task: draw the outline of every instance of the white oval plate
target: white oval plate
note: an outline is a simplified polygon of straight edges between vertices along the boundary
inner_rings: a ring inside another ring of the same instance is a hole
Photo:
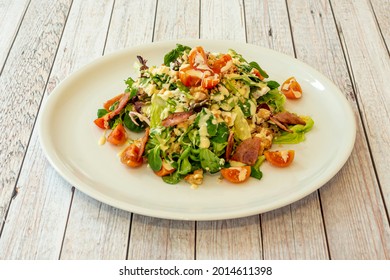
[[[315,120],[315,126],[307,136],[306,141],[297,145],[274,145],[272,149],[291,148],[296,151],[295,160],[289,168],[274,168],[266,162],[262,166],[263,177],[260,181],[252,178],[244,184],[236,185],[218,179],[219,175],[207,175],[202,186],[193,190],[188,183],[182,182],[176,185],[166,184],[146,166],[139,169],[130,169],[122,164],[117,155],[119,149],[108,144],[99,147],[98,142],[103,132],[93,124],[97,109],[102,107],[103,102],[120,93],[125,89],[124,80],[131,76],[135,78],[134,64],[137,55],[144,56],[150,66],[162,64],[164,54],[174,48],[177,42],[163,42],[140,46],[120,51],[100,58],[68,77],[51,93],[40,115],[39,128],[41,143],[48,159],[57,171],[70,183],[86,194],[100,201],[124,210],[155,217],[186,220],[211,220],[243,217],[272,210],[294,202],[308,195],[322,186],[340,170],[350,155],[355,141],[356,128],[354,115],[349,104],[342,93],[331,81],[309,66],[293,58],[271,50],[252,45],[228,41],[192,40],[178,42],[191,46],[202,45],[207,51],[224,52],[231,48],[242,54],[249,61],[257,61],[268,73],[271,79],[281,83],[290,76],[295,76],[300,83],[304,93],[302,99],[295,101],[287,101],[287,109],[302,115],[309,115]]]

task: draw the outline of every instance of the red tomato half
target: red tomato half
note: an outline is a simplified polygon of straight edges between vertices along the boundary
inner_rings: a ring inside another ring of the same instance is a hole
[[[157,176],[162,177],[173,173],[173,172],[177,169],[173,168],[169,170],[167,169],[163,166],[162,167],[159,171],[156,171],[154,172]]]
[[[188,67],[184,67],[184,68],[179,70],[179,77],[181,81],[184,85],[188,87],[195,86],[199,86],[201,83],[203,74],[201,71],[194,69],[189,66]]]
[[[120,101],[121,97],[122,98],[124,94],[125,93],[120,94],[116,96],[111,99],[106,101],[103,105],[104,109],[107,109],[105,110],[109,111],[109,109],[115,102]]]
[[[213,63],[213,66],[210,66],[205,53],[202,47],[195,47],[190,51],[188,59],[189,65],[184,67],[179,70],[179,77],[181,81],[184,85],[188,87],[192,87],[201,86],[206,89],[211,89],[215,87],[220,81],[218,73],[220,73],[221,70],[231,58],[230,55],[224,55]]]
[[[249,166],[243,166],[241,167],[232,167],[221,169],[221,173],[224,178],[229,181],[233,183],[241,183],[245,181],[250,177],[251,171],[251,167]]]
[[[210,89],[215,87],[220,81],[219,76],[218,74],[210,74],[210,72],[208,71],[204,73],[204,76],[202,80],[201,86],[206,89]]]
[[[94,122],[97,126],[103,129],[107,128],[105,126],[105,122],[104,115],[103,117],[95,119]]]
[[[264,78],[259,71],[255,68],[252,69],[252,70],[255,75],[261,80],[264,80]]]
[[[195,69],[208,70],[209,68],[208,69],[207,59],[203,48],[199,46],[192,49],[189,54],[188,60],[190,64],[191,68]]]
[[[294,77],[291,77],[285,81],[282,85],[281,90],[282,92],[287,98],[292,99],[297,99],[302,97],[302,90],[300,85],[296,80]]]
[[[141,156],[139,160],[138,161],[140,150],[138,146],[134,144],[131,144],[123,151],[120,158],[122,163],[125,164],[130,167],[138,167],[142,165],[143,163],[143,159]]]
[[[230,61],[232,60],[231,56],[229,54],[225,54],[223,55],[213,63],[212,67],[211,67],[214,72],[219,74],[220,73],[222,68]]]
[[[294,150],[288,150],[286,151],[266,151],[265,150],[264,155],[267,161],[273,165],[279,167],[286,167],[290,165],[294,159],[295,154]]]
[[[125,130],[122,124],[118,124],[109,135],[107,138],[107,141],[115,145],[121,145],[125,143],[127,138],[127,135]]]

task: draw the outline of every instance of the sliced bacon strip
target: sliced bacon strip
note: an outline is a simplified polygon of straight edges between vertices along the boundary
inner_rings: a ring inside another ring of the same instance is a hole
[[[121,98],[120,97],[119,103],[116,109],[110,112],[102,117],[104,121],[104,127],[109,129],[108,122],[110,120],[121,112],[121,111],[127,104],[129,100],[130,93],[124,93]]]
[[[261,139],[258,137],[252,137],[254,138],[249,138],[240,143],[237,147],[235,152],[232,157],[232,160],[244,163],[251,166],[254,165],[257,160],[259,151],[261,146]]]
[[[292,132],[289,128],[280,122],[272,116],[271,115],[270,120],[280,128],[283,130],[287,131],[288,132]]]
[[[232,131],[230,131],[228,139],[228,144],[227,142],[225,157],[226,161],[230,160],[230,157],[233,149],[234,143],[234,132]]]
[[[170,115],[162,121],[162,125],[165,127],[171,127],[183,122],[184,122],[194,113],[191,111],[187,112],[177,112]]]
[[[150,129],[148,128],[145,129],[145,134],[140,140],[139,152],[137,156],[137,161],[140,161],[141,157],[142,159],[143,152],[144,154],[146,144],[149,138],[149,135]]]
[[[304,125],[307,123],[295,114],[286,111],[284,112],[278,113],[274,115],[272,117],[281,123],[286,124],[299,124]]]
[[[124,93],[122,93],[106,101],[103,105],[104,108],[108,111],[111,106],[116,102],[118,101],[123,97]]]

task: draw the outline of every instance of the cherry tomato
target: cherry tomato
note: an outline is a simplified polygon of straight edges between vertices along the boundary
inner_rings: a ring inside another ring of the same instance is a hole
[[[125,143],[127,138],[127,135],[125,130],[122,124],[118,124],[112,131],[107,138],[107,141],[115,145],[121,145]]]
[[[201,83],[203,74],[201,71],[191,68],[191,66],[187,66],[182,69],[179,70],[179,77],[181,81],[184,85],[188,87],[195,86],[199,86]]]
[[[124,93],[123,93],[121,94],[120,94],[111,99],[106,101],[103,105],[104,108],[108,111],[109,111],[109,109],[114,103],[118,101],[123,97]]]
[[[210,89],[215,87],[220,81],[219,76],[216,74],[211,75],[209,71],[208,71],[204,73],[204,76],[202,80],[201,86],[206,89]]]
[[[185,66],[179,70],[179,77],[181,81],[184,85],[188,87],[195,86],[201,86],[206,89],[210,89],[215,87],[219,83],[220,79],[218,74],[221,70],[231,58],[230,55],[224,55],[216,61],[215,61],[213,65],[213,70],[209,64],[206,55],[202,47],[195,47],[190,51],[188,59],[189,65]]]
[[[233,183],[240,183],[245,181],[250,177],[251,171],[251,167],[249,166],[243,166],[241,167],[232,167],[221,169],[221,173],[224,178],[229,181]]]
[[[105,122],[104,115],[103,117],[95,119],[94,122],[98,127],[103,129],[107,128],[105,126]]]
[[[143,160],[142,156],[139,158],[140,149],[139,148],[136,144],[131,144],[123,151],[120,157],[122,163],[125,164],[130,167],[138,167],[142,165],[143,164]]]
[[[254,75],[255,74],[260,80],[264,80],[264,78],[259,71],[255,68],[252,69]]]
[[[289,166],[292,162],[294,158],[295,152],[294,150],[287,150],[285,151],[266,151],[265,150],[264,155],[267,161],[273,165],[279,167],[285,167]]]
[[[190,51],[188,58],[191,68],[196,69],[206,70],[210,68],[209,67],[207,63],[207,59],[203,48],[199,46],[194,48]]]
[[[282,85],[281,90],[282,92],[287,98],[292,99],[296,99],[301,98],[302,94],[302,90],[300,85],[296,80],[294,77],[291,77],[285,81]]]
[[[169,170],[164,167],[164,164],[161,169],[158,171],[153,172],[158,176],[161,177],[171,174],[176,170],[175,168],[169,169]]]
[[[215,61],[211,67],[214,72],[218,74],[220,73],[222,68],[230,61],[232,60],[231,56],[229,54],[225,54],[220,57],[220,58]]]

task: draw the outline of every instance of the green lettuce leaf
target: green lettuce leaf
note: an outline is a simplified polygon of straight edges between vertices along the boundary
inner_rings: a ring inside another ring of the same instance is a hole
[[[202,148],[201,150],[200,148],[200,159],[201,167],[205,170],[211,173],[215,173],[219,171],[222,166],[221,163],[220,159],[214,153],[207,149]]]
[[[184,52],[188,52],[192,49],[189,47],[184,45],[178,44],[176,44],[176,48],[171,50],[171,51],[164,56],[164,64],[167,66],[169,66],[171,62],[175,62],[179,57],[183,55]]]
[[[274,144],[296,144],[301,142],[305,140],[305,133],[309,132],[312,128],[314,124],[314,123],[313,119],[307,116],[301,116],[301,117],[306,123],[306,125],[302,125],[298,124],[293,126],[288,127],[293,131],[292,133],[286,132],[281,133],[281,135],[274,138],[273,141]]]
[[[265,157],[266,156],[262,155],[260,156],[259,156],[256,162],[252,167],[251,165],[251,174],[250,176],[259,180],[262,178],[263,174],[261,170],[260,171],[260,166],[261,166],[265,159]]]
[[[251,138],[251,134],[249,125],[242,111],[239,106],[235,106],[233,110],[234,113],[236,113],[236,117],[234,123],[235,135],[242,141],[246,139]]]
[[[150,127],[153,128],[157,127],[157,126],[161,125],[161,114],[165,108],[166,106],[166,101],[160,97],[156,94],[155,93],[152,97],[151,101],[150,114]]]
[[[282,95],[277,88],[274,88],[264,95],[260,97],[257,101],[258,104],[265,103],[270,107],[274,109],[274,113],[280,112],[284,110],[284,106],[286,98],[283,93]]]

